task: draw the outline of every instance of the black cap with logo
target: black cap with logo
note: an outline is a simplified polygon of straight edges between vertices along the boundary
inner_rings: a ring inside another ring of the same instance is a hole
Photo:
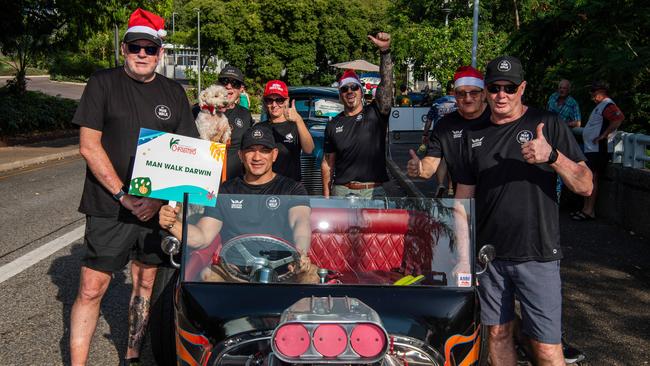
[[[226,65],[221,71],[218,77],[219,78],[228,78],[236,80],[242,83],[243,84],[245,84],[244,80],[244,76],[240,69],[236,67],[231,65]]]
[[[276,148],[276,143],[271,129],[265,126],[261,125],[250,127],[243,135],[240,147],[241,150],[244,150],[254,145],[261,145],[268,148]]]
[[[485,75],[485,83],[488,84],[498,81],[509,81],[517,85],[521,84],[524,80],[524,72],[520,60],[511,56],[499,56],[488,63]]]

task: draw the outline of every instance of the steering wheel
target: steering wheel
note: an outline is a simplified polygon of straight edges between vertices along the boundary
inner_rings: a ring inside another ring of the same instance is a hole
[[[290,243],[283,239],[269,235],[261,234],[248,234],[235,237],[226,242],[223,246],[219,254],[219,260],[223,269],[232,276],[241,280],[251,282],[254,278],[255,271],[265,268],[276,272],[277,276],[277,282],[282,282],[292,277],[295,273],[288,268],[288,264],[299,263],[300,259],[300,255],[297,251]]]

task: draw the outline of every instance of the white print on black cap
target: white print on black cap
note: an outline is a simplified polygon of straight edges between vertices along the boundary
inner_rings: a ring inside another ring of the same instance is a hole
[[[522,130],[517,134],[516,139],[518,143],[523,144],[532,140],[533,135],[531,131],[527,130]]]
[[[243,126],[243,122],[240,118],[236,118],[235,121],[235,125],[240,128],[244,127]]]
[[[171,113],[170,108],[164,105],[159,105],[155,107],[155,115],[160,119],[164,120],[168,120],[171,116]]]
[[[267,208],[273,210],[277,209],[280,205],[280,201],[279,197],[275,196],[274,196],[267,198],[266,203]]]
[[[262,131],[258,129],[252,131],[252,137],[256,139],[260,139],[263,138],[264,135]]]
[[[510,71],[511,67],[511,66],[510,62],[506,60],[502,60],[499,64],[497,68],[500,71],[505,72]]]

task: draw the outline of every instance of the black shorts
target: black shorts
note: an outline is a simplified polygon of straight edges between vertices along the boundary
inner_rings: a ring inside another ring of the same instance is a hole
[[[159,265],[166,262],[166,256],[161,249],[161,230],[150,225],[146,227],[144,224],[119,221],[114,217],[99,217],[86,215],[85,241],[86,250],[82,262],[84,266],[96,270],[110,272],[121,271],[131,258],[144,264]]]
[[[584,154],[587,159],[587,165],[594,173],[601,174],[604,172],[610,159],[612,154],[606,152],[589,152]]]

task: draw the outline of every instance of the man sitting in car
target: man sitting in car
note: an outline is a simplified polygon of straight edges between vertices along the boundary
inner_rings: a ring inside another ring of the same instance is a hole
[[[268,235],[281,238],[293,243],[300,256],[300,263],[292,269],[298,273],[307,273],[312,268],[308,255],[311,240],[310,209],[307,198],[303,199],[295,196],[307,196],[307,192],[302,184],[274,172],[271,168],[279,153],[272,132],[268,127],[257,125],[245,132],[242,139],[239,155],[244,167],[244,175],[227,180],[220,186],[219,195],[242,195],[243,200],[234,206],[231,199],[217,199],[217,207],[208,207],[196,225],[188,225],[187,245],[196,249],[208,247],[220,233],[222,244],[240,235],[252,233]],[[182,237],[182,226],[177,218],[180,208],[167,205],[160,209],[159,225],[177,238]],[[224,281],[223,272],[214,264],[201,271],[201,278],[205,281]],[[260,195],[260,200],[251,200],[250,195]],[[273,205],[269,205],[269,199],[273,199]],[[317,282],[317,276],[309,282]],[[297,278],[300,282],[308,280]]]

